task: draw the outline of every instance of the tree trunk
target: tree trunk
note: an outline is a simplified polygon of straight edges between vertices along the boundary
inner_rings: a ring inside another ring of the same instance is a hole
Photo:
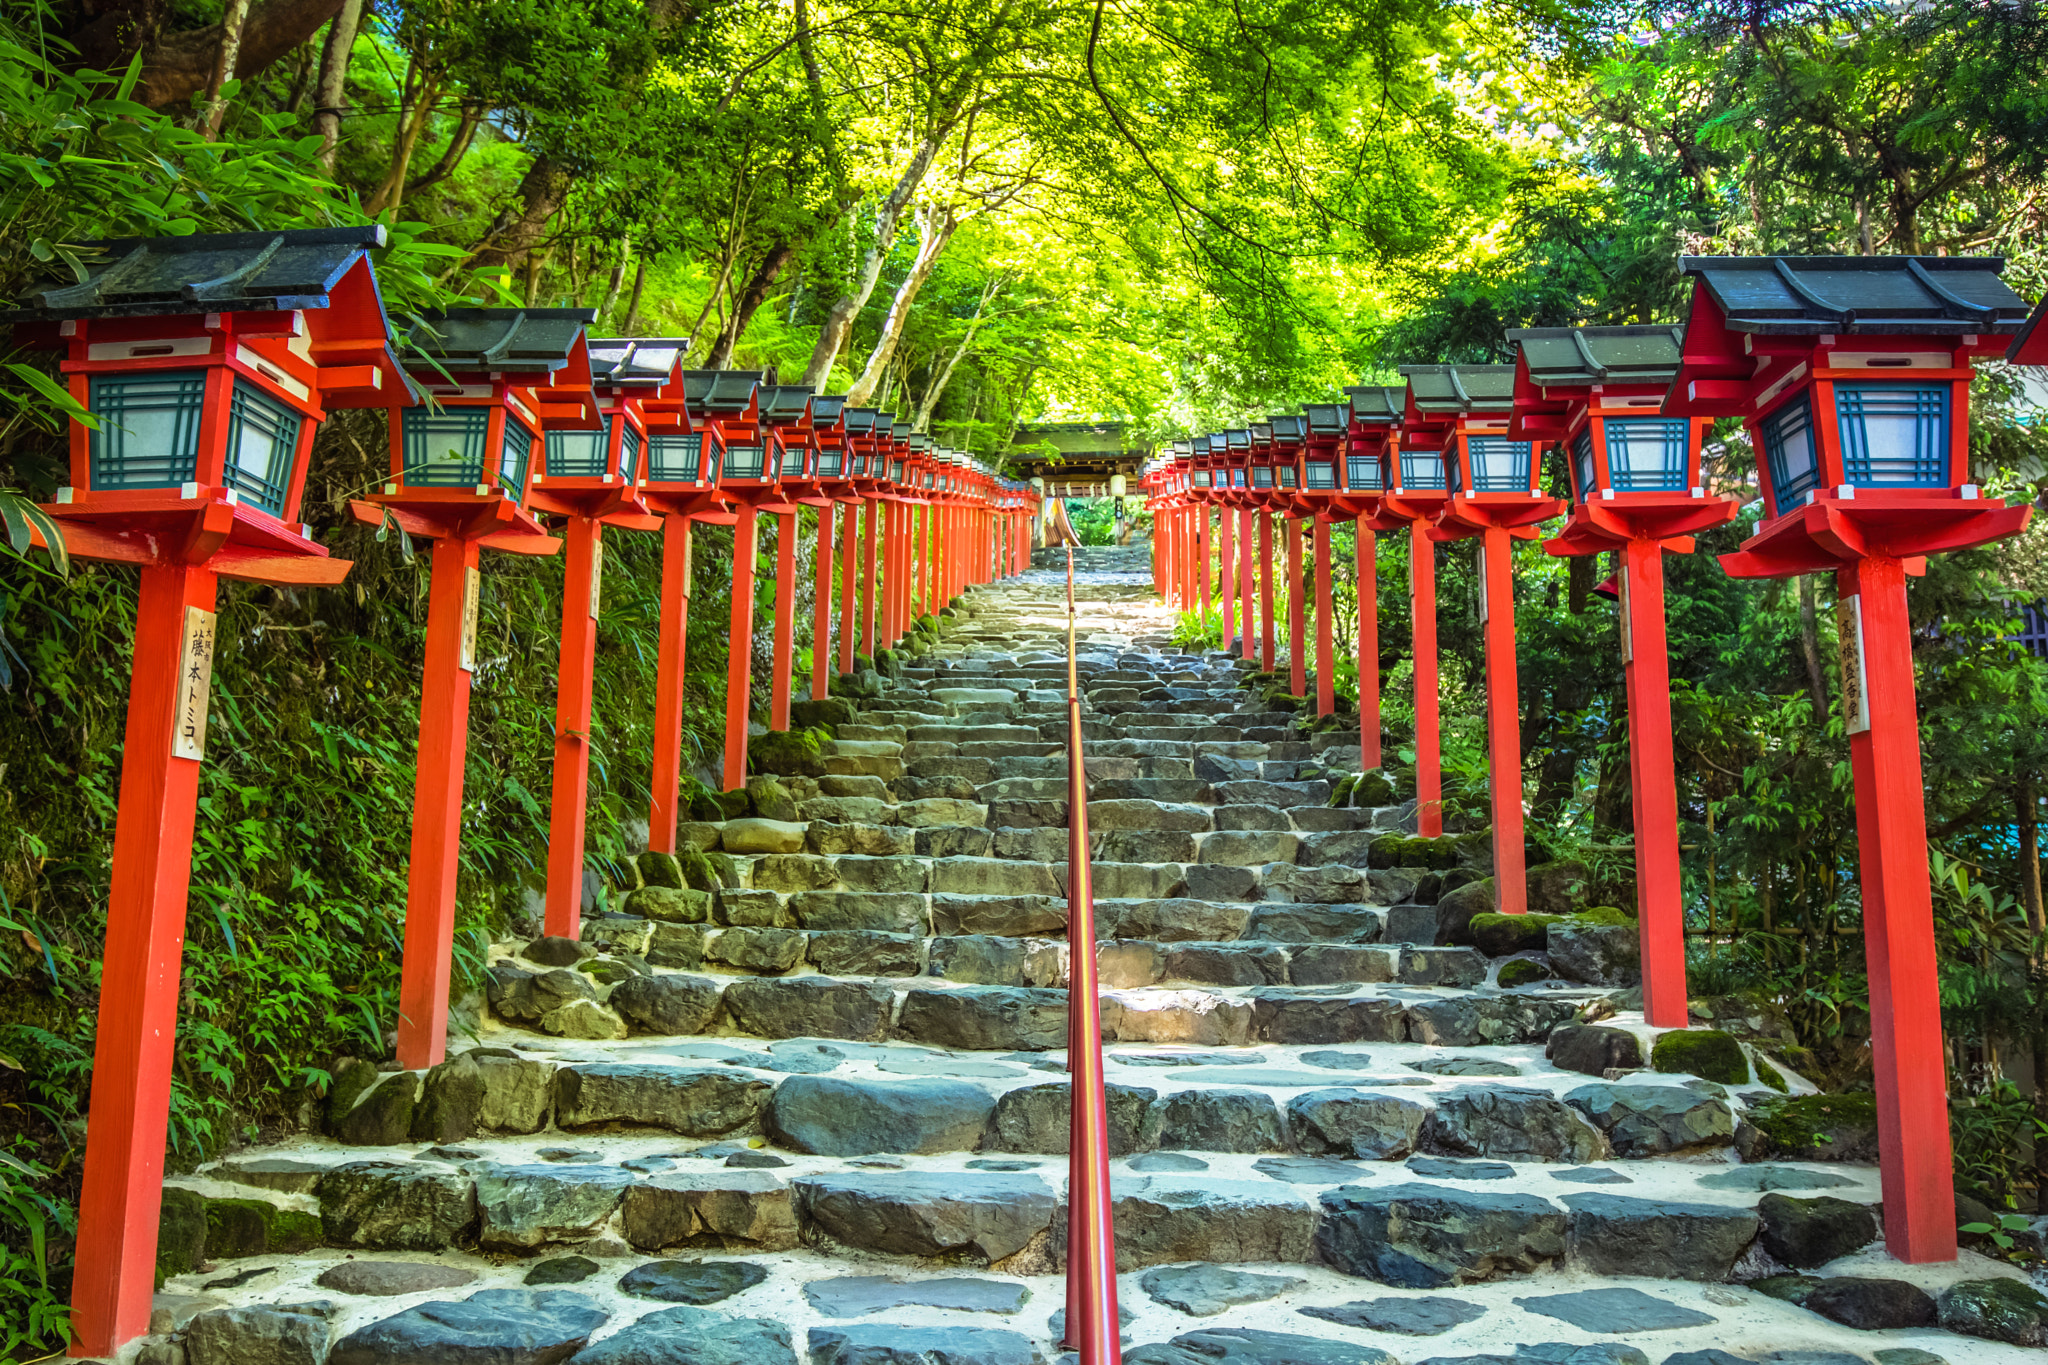
[[[935,127],[920,143],[888,196],[882,201],[854,288],[836,299],[827,312],[820,336],[800,383],[821,391],[856,316],[871,296],[895,240],[901,215],[923,180],[935,156],[944,129]]]
[[[545,237],[547,226],[564,201],[575,177],[566,165],[548,154],[537,156],[524,175],[513,201],[495,217],[480,243],[471,263],[480,266],[504,265],[526,254]]]
[[[765,299],[767,292],[796,253],[796,246],[779,240],[771,247],[742,288],[731,319],[723,330],[709,361],[709,368],[722,369],[728,366],[738,342]]]
[[[630,292],[627,311],[619,330],[623,335],[632,336],[641,302],[644,288],[646,268],[646,259],[643,254],[636,262],[634,281]]]
[[[208,88],[217,65],[225,25],[162,34],[163,5],[156,0],[116,0],[95,7],[92,22],[68,36],[76,48],[75,64],[118,73],[139,50],[145,57],[132,98],[155,109],[183,105]],[[232,68],[232,78],[247,80],[313,37],[335,15],[343,0],[264,0],[247,5]]]
[[[339,134],[346,107],[345,82],[364,0],[344,0],[331,23],[322,54],[316,94],[315,126],[323,140],[318,156],[322,167],[331,177],[338,152]]]
[[[913,430],[926,431],[936,407],[958,365],[967,353],[989,305],[1001,287],[1004,277],[998,274],[990,279],[962,338],[944,367],[932,381],[913,419]]]
[[[401,204],[410,162],[421,132],[428,122],[440,90],[440,81],[434,74],[424,74],[416,98],[401,103],[396,145],[384,178],[365,206],[365,211],[374,216],[388,209],[396,210]]]
[[[443,155],[429,171],[406,185],[402,198],[409,201],[417,194],[451,176],[469,149],[486,112],[484,105],[465,101],[457,126]]]
[[[918,212],[919,247],[910,269],[897,290],[875,346],[860,377],[848,391],[848,406],[865,406],[892,362],[915,300],[957,228],[958,220],[953,210],[930,207]]]
[[[1599,561],[1597,555],[1580,555],[1571,557],[1568,562],[1567,603],[1569,611],[1575,615],[1584,614],[1588,609]]]
[[[215,65],[208,82],[204,110],[200,123],[202,134],[209,143],[218,137],[226,112],[226,102],[221,92],[237,66],[244,27],[248,16],[249,0],[227,0],[220,30]]]
[[[609,275],[605,294],[598,312],[597,326],[602,328],[607,325],[618,300],[623,284],[626,265],[632,254],[630,231],[621,238],[619,255]]]

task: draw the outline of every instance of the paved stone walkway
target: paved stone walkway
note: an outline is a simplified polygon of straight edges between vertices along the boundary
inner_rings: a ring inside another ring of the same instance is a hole
[[[964,598],[941,643],[849,712],[812,704],[837,730],[815,772],[756,784],[749,814],[688,824],[685,857],[647,856],[582,938],[494,944],[487,996],[463,1002],[448,1064],[427,1074],[344,1067],[322,1137],[240,1153],[169,1185],[162,1329],[140,1356],[156,1365],[798,1365],[1034,1365],[1057,1357],[1065,1138],[1064,576],[1044,567]],[[1852,1161],[1772,1161],[1753,1117],[1773,1096],[1738,1048],[1734,1084],[1642,1068],[1654,1041],[1628,988],[1630,928],[1566,919],[1535,933],[1467,921],[1484,837],[1411,842],[1412,807],[1331,803],[1356,765],[1355,731],[1303,735],[1290,712],[1265,710],[1241,660],[1176,652],[1141,549],[1085,552],[1079,592],[1122,1299],[1132,1359],[1145,1365],[1367,1365],[1518,1361],[1668,1365],[2016,1363],[2039,1353],[1935,1326],[1972,1326],[1997,1296],[1955,1285],[2013,1273],[1972,1253],[1956,1266],[1899,1267],[1875,1245],[1876,1170]],[[1813,1154],[1866,1155],[1844,1139]]]

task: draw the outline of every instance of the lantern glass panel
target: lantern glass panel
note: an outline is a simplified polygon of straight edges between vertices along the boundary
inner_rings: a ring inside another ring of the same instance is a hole
[[[405,409],[402,414],[403,482],[414,487],[473,487],[482,482],[490,411],[486,406],[429,410],[423,407]]]
[[[767,477],[765,448],[761,443],[731,445],[727,447],[723,475],[727,479],[759,480]]]
[[[275,516],[282,516],[291,481],[293,461],[304,417],[247,380],[237,377],[230,406],[226,462],[224,470],[225,484],[241,493],[244,498]]]
[[[844,452],[837,448],[820,449],[818,457],[818,473],[820,477],[840,477]]]
[[[1246,487],[1246,471],[1242,468],[1235,468],[1230,471],[1231,479],[1231,486],[1239,489]]]
[[[632,483],[637,476],[642,442],[638,430],[628,423],[622,429],[618,473],[625,482]],[[508,418],[508,429],[511,424]]]
[[[1688,465],[1689,423],[1681,419],[1653,418],[1609,419],[1603,420],[1611,487],[1618,491],[1684,491],[1689,485]]]
[[[1298,472],[1296,467],[1291,461],[1277,466],[1277,471],[1280,487],[1290,489],[1298,487]]]
[[[1804,504],[1820,479],[1817,448],[1814,441],[1810,393],[1803,392],[1761,420],[1758,424],[1778,512],[1782,514]]]
[[[907,462],[903,460],[895,460],[893,464],[892,471],[889,477],[893,481],[901,485],[905,480],[906,466]]]
[[[686,434],[657,434],[650,436],[648,443],[648,477],[653,482],[687,484],[708,482],[701,474],[705,439],[702,433]]]
[[[1836,384],[1835,394],[1845,478],[1849,484],[1872,487],[1944,487],[1948,484],[1949,390],[1947,384],[1899,386],[1892,385]]]
[[[94,489],[123,489],[179,486],[196,478],[198,438],[206,378],[203,369],[92,376],[89,400],[91,410],[100,420],[100,429],[89,434],[91,481]]]
[[[1270,488],[1274,486],[1274,472],[1272,467],[1261,465],[1253,468],[1253,486],[1257,488]]]
[[[1402,488],[1412,490],[1446,490],[1445,468],[1446,462],[1441,451],[1432,450],[1410,450],[1404,449],[1401,453]]]
[[[1376,456],[1351,454],[1346,456],[1346,467],[1347,487],[1352,490],[1379,490],[1382,486],[1380,461]]]
[[[1209,489],[1212,485],[1212,472],[1205,469],[1197,469],[1191,472],[1192,487]]]
[[[785,478],[799,478],[803,476],[807,448],[802,442],[785,444],[781,463],[781,472]]]
[[[1337,487],[1336,464],[1334,459],[1306,459],[1307,487],[1312,490],[1333,490]]]
[[[1474,492],[1525,492],[1529,491],[1532,443],[1511,441],[1503,437],[1471,436],[1466,438],[1467,455],[1470,461]]]
[[[602,478],[608,471],[605,466],[605,456],[608,449],[612,415],[603,414],[598,429],[589,431],[569,430],[547,432],[545,437],[546,477],[551,478]]]
[[[1593,496],[1595,489],[1595,468],[1593,444],[1589,426],[1579,432],[1570,445],[1570,458],[1577,498],[1583,501]],[[1615,423],[1610,423],[1608,428],[1611,441]]]
[[[508,415],[505,425],[504,443],[500,461],[499,486],[516,501],[523,493],[532,458],[533,435],[523,424]]]

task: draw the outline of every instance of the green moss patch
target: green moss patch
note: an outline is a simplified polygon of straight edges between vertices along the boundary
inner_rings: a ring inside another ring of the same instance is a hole
[[[321,1244],[322,1222],[315,1214],[285,1209],[261,1199],[230,1198],[205,1200],[205,1254],[209,1260],[232,1259],[271,1254],[303,1252]]]
[[[1769,1140],[1775,1150],[1792,1156],[1824,1148],[1855,1149],[1862,1135],[1876,1132],[1875,1096],[1868,1093],[1811,1095],[1761,1106],[1751,1114],[1751,1121]]]
[[[1497,984],[1505,990],[1542,981],[1553,979],[1555,975],[1547,965],[1530,958],[1516,958],[1502,964],[1497,975]]]
[[[1736,1085],[1747,1083],[1749,1076],[1748,1061],[1739,1042],[1732,1035],[1716,1030],[1675,1030],[1661,1035],[1652,1047],[1651,1067],[1660,1073],[1693,1075],[1723,1084]]]
[[[1468,924],[1467,931],[1473,944],[1491,957],[1509,957],[1519,953],[1543,951],[1546,946],[1549,926],[1559,921],[1557,916],[1533,914],[1512,915],[1497,913],[1475,915]]]
[[[825,772],[823,750],[824,732],[812,730],[774,731],[750,739],[747,748],[748,766],[754,773],[787,776],[822,776]],[[745,792],[740,792],[742,808],[728,819],[745,815]]]

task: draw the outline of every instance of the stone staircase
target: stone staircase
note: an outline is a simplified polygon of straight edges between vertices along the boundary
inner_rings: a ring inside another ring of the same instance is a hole
[[[1034,1365],[1055,1360],[1064,1290],[1066,880],[1064,574],[1051,563],[962,599],[934,647],[801,712],[835,732],[827,744],[763,746],[784,773],[696,810],[679,856],[646,854],[581,936],[494,944],[486,992],[462,1004],[448,1063],[423,1074],[356,1062],[339,1067],[319,1136],[234,1155],[167,1186],[163,1293],[140,1359],[163,1365],[854,1365]],[[1140,548],[1083,553],[1079,622],[1122,1306],[1129,1356],[1148,1365],[1368,1365],[1469,1362],[1893,1365],[2027,1360],[2023,1281],[1974,1252],[1952,1266],[1902,1267],[1875,1245],[1879,1191],[1862,1114],[1834,1097],[1786,1098],[1812,1087],[1726,1033],[1658,1048],[1627,985],[1634,929],[1611,912],[1529,925],[1483,921],[1484,834],[1421,840],[1381,774],[1357,775],[1355,729],[1307,734],[1292,711],[1267,710],[1243,660],[1175,652]]]

